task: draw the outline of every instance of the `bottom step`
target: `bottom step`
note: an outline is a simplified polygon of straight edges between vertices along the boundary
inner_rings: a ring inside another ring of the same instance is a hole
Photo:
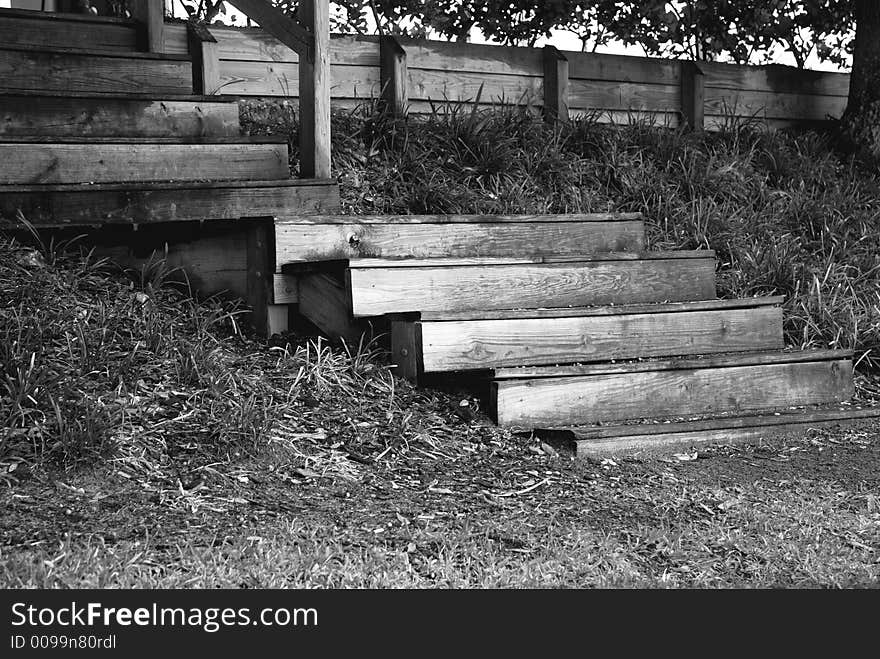
[[[828,409],[779,413],[761,416],[734,416],[676,423],[653,423],[592,427],[550,428],[536,430],[534,434],[551,443],[564,446],[579,456],[586,457],[637,452],[644,453],[709,443],[754,442],[800,434],[811,428],[857,423],[880,422],[880,407],[866,409],[852,408]]]
[[[610,364],[510,369],[496,369],[489,402],[498,425],[527,427],[570,426],[656,417],[710,415],[726,412],[753,412],[843,402],[853,394],[851,353],[844,351],[804,351],[756,353]]]

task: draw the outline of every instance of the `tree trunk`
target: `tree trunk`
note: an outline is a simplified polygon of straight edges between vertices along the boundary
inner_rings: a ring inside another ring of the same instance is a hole
[[[860,154],[880,164],[880,3],[875,0],[856,0],[856,35],[853,58],[853,63],[847,108],[842,119],[843,138]]]

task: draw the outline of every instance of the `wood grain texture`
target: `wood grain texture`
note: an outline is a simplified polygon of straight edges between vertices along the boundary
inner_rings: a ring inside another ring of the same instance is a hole
[[[848,399],[852,394],[852,363],[846,360],[765,365],[601,375],[585,377],[501,381],[493,384],[498,425],[511,426],[572,425],[640,418],[714,413],[737,410],[757,410],[837,402]]]
[[[299,312],[329,337],[344,340],[351,346],[356,346],[364,330],[351,316],[348,299],[344,286],[332,277],[320,273],[303,275],[299,279]]]
[[[298,66],[300,110],[299,124],[300,176],[307,178],[329,178],[331,174],[331,84],[329,0],[300,0],[299,15],[313,42],[307,57],[301,50]]]
[[[644,249],[644,224],[638,220],[624,222],[546,223],[532,222],[524,223],[416,224],[336,224],[314,225],[280,222],[276,226],[278,263],[356,258],[362,257],[400,258],[407,257],[424,258],[480,256],[519,256],[549,254],[584,254],[607,251],[638,251]]]
[[[530,264],[487,266],[351,269],[351,294],[354,316],[365,316],[399,312],[488,309],[558,306],[582,306],[596,304],[697,300],[714,297],[714,259],[687,259],[685,260],[621,261],[557,264]]]
[[[715,253],[711,250],[676,250],[674,251],[602,252],[569,255],[559,254],[512,256],[437,257],[433,258],[384,258],[370,257],[349,259],[349,265],[352,269],[389,268],[418,268],[433,267],[454,268],[464,266],[496,266],[546,264],[556,263],[561,264],[607,261],[664,261],[698,259],[713,259]]]
[[[852,351],[844,350],[801,350],[799,351],[781,351],[689,356],[676,357],[669,359],[652,359],[644,361],[631,361],[612,363],[554,365],[550,366],[531,366],[495,369],[494,379],[526,379],[634,373],[665,370],[682,370],[777,364],[846,359],[852,359]]]
[[[0,180],[8,184],[48,184],[178,180],[246,180],[283,179],[290,175],[285,144],[68,144],[0,144]]]
[[[273,279],[272,303],[279,305],[290,304],[295,304],[299,302],[298,283],[298,277],[275,272]]]
[[[418,384],[424,373],[421,348],[422,344],[421,324],[407,321],[393,320],[391,324],[391,356],[394,367],[392,371],[397,376]]]
[[[298,54],[273,36],[260,28],[252,28],[212,25],[210,29],[218,43],[220,60],[263,62],[285,62],[295,64],[300,60]],[[331,63],[351,66],[379,68],[379,42],[377,37],[355,37],[348,35],[330,35]],[[164,51],[171,54],[187,54],[184,25],[168,23],[166,27]]]
[[[264,30],[301,55],[306,54],[314,45],[314,35],[311,31],[314,27],[304,17],[302,23],[282,12],[266,0],[226,0],[261,26]],[[302,15],[302,7],[299,11]]]
[[[577,456],[594,456],[638,452],[655,452],[676,447],[704,445],[708,443],[732,443],[764,441],[792,436],[803,436],[810,429],[834,426],[873,423],[880,415],[880,409],[859,410],[850,409],[824,410],[798,413],[784,412],[778,415],[735,417],[729,417],[684,423],[662,424],[645,424],[613,427],[615,434],[582,438],[575,428],[573,444]],[[536,434],[547,440],[552,441],[561,434],[556,431],[545,431],[538,430]]]
[[[564,318],[421,322],[425,372],[489,369],[510,366],[599,361],[675,355],[782,349],[782,311],[778,306],[752,309]]]
[[[408,96],[411,101],[432,100],[436,102],[451,101],[473,101],[479,98],[483,102],[498,102],[542,104],[543,76],[519,76],[465,72],[450,72],[420,69],[414,64],[408,66],[407,77]]]
[[[695,62],[682,62],[681,67],[682,71],[681,86],[681,108],[683,123],[689,130],[698,132],[704,130],[705,100],[705,75]]]
[[[408,99],[407,78],[407,54],[395,36],[388,35],[380,37],[380,71],[381,97],[383,104],[383,110],[391,116],[401,118],[406,116]]]
[[[80,186],[60,186],[48,189],[0,189],[0,226],[18,226],[16,216],[19,209],[31,223],[37,226],[91,225],[100,224],[143,224],[228,219],[271,216],[296,209],[303,214],[339,209],[339,187],[333,182],[295,184],[274,182],[163,185],[155,184],[90,186],[85,190]]]
[[[68,92],[101,92],[120,93],[124,92],[162,94],[192,94],[192,70],[190,61],[136,57],[119,57],[71,52],[52,52],[17,50],[5,50],[0,45],[0,89],[11,91],[16,89]]]
[[[354,222],[361,224],[446,224],[495,223],[562,222],[606,222],[639,220],[643,218],[642,213],[592,213],[586,214],[509,215],[460,215],[456,214],[442,215],[339,215],[322,214],[301,219],[292,214],[287,217],[280,218],[279,221],[294,223],[301,222],[309,224],[350,224]]]
[[[680,79],[680,66],[678,61],[653,58],[645,58],[622,55],[617,55],[563,51],[569,62],[569,74],[572,79],[595,81],[609,81],[629,83],[641,83],[678,86]]]
[[[569,63],[565,56],[555,46],[549,45],[544,47],[543,54],[543,112],[545,123],[568,122],[569,118],[568,98],[569,94]]]
[[[193,82],[193,89],[196,94],[210,95],[217,93],[221,85],[219,65],[218,46],[216,40],[205,25],[192,22],[187,22],[187,33],[189,54],[192,60]]]
[[[705,113],[713,115],[732,114],[739,116],[753,116],[759,119],[803,119],[820,121],[840,117],[845,109],[847,98],[843,96],[830,96],[758,91],[738,91],[711,87],[707,85],[705,91]]]
[[[554,308],[485,310],[459,312],[422,312],[419,317],[424,321],[448,320],[453,321],[490,320],[540,318],[550,319],[555,318],[568,318],[592,316],[610,316],[630,314],[681,313],[697,311],[744,309],[766,306],[774,306],[782,304],[785,296],[766,296],[754,298],[722,299],[675,303],[634,304],[628,305]]]
[[[272,228],[271,220],[262,219],[248,223],[246,231],[246,289],[245,302],[251,308],[250,323],[259,336],[270,336],[269,306],[271,299],[274,265],[273,261]]]
[[[4,95],[0,97],[0,137],[35,135],[50,137],[232,137],[240,134],[238,104],[228,102],[149,100],[114,98],[85,98],[54,96],[26,96]]]
[[[667,85],[640,83],[626,83],[597,80],[580,80],[569,78],[569,107],[573,110],[577,109],[596,110],[637,110],[678,112],[680,108],[680,87],[676,85]]]
[[[126,51],[136,50],[138,43],[138,30],[135,23],[83,21],[46,20],[39,12],[29,12],[31,16],[0,14],[0,43],[6,44],[93,49],[108,49]]]
[[[707,86],[744,91],[762,91],[782,93],[811,94],[838,96],[847,96],[849,89],[849,74],[799,69],[782,65],[767,65],[758,67],[709,62],[701,62],[700,66],[707,77]]]
[[[425,40],[401,37],[400,41],[413,65],[421,69],[455,73],[459,72],[514,76],[528,76],[537,77],[543,74],[542,54],[540,49],[536,49],[468,43]]]

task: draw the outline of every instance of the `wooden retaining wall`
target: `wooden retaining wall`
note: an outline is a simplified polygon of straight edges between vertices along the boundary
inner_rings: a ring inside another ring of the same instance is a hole
[[[555,89],[561,103],[566,103],[570,116],[597,112],[603,121],[626,121],[630,115],[645,118],[660,125],[677,126],[683,119],[715,130],[731,116],[755,118],[775,127],[820,122],[840,116],[845,108],[849,82],[848,74],[800,70],[782,65],[748,66],[714,63],[694,63],[671,60],[554,50],[564,64],[547,69],[545,49],[494,46],[400,38],[396,44],[402,54],[386,68],[385,80],[399,76],[395,89],[398,97],[403,95],[411,113],[429,112],[431,105],[472,101],[479,96],[481,103],[510,102],[543,106],[546,75],[567,75],[565,80],[554,79],[547,89]],[[258,28],[210,27],[219,45],[220,95],[296,97],[298,86],[297,54]],[[379,38],[336,36],[331,45],[333,105],[351,107],[382,94],[382,49]],[[165,52],[184,54],[187,48],[185,25],[168,23],[165,32]]]

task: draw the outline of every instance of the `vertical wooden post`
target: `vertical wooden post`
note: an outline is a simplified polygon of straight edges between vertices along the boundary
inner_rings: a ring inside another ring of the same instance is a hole
[[[270,219],[250,220],[246,226],[246,302],[253,310],[251,317],[251,323],[258,335],[267,336],[271,330],[269,305],[274,277],[274,256],[273,252],[274,230],[274,220]]]
[[[568,98],[569,76],[569,61],[555,46],[549,45],[543,48],[543,65],[544,75],[543,94],[544,98],[543,109],[544,120],[549,123],[565,122],[569,120]]]
[[[385,35],[380,38],[380,67],[381,95],[383,111],[396,118],[404,118],[407,113],[408,94],[407,89],[407,54],[395,36]]]
[[[683,125],[689,130],[700,132],[704,129],[704,74],[695,62],[682,62],[681,67],[681,116]]]
[[[187,25],[188,50],[192,60],[193,82],[193,89],[195,94],[204,95],[210,95],[216,93],[220,86],[219,59],[217,41],[204,24],[190,21]]]
[[[299,57],[299,96],[301,120],[300,131],[300,173],[302,178],[330,178],[330,59],[329,0],[302,0],[300,7],[300,21],[314,36],[314,46],[307,55]]]
[[[164,52],[164,0],[134,0],[131,16],[142,23],[142,47],[146,52],[157,53]]]

